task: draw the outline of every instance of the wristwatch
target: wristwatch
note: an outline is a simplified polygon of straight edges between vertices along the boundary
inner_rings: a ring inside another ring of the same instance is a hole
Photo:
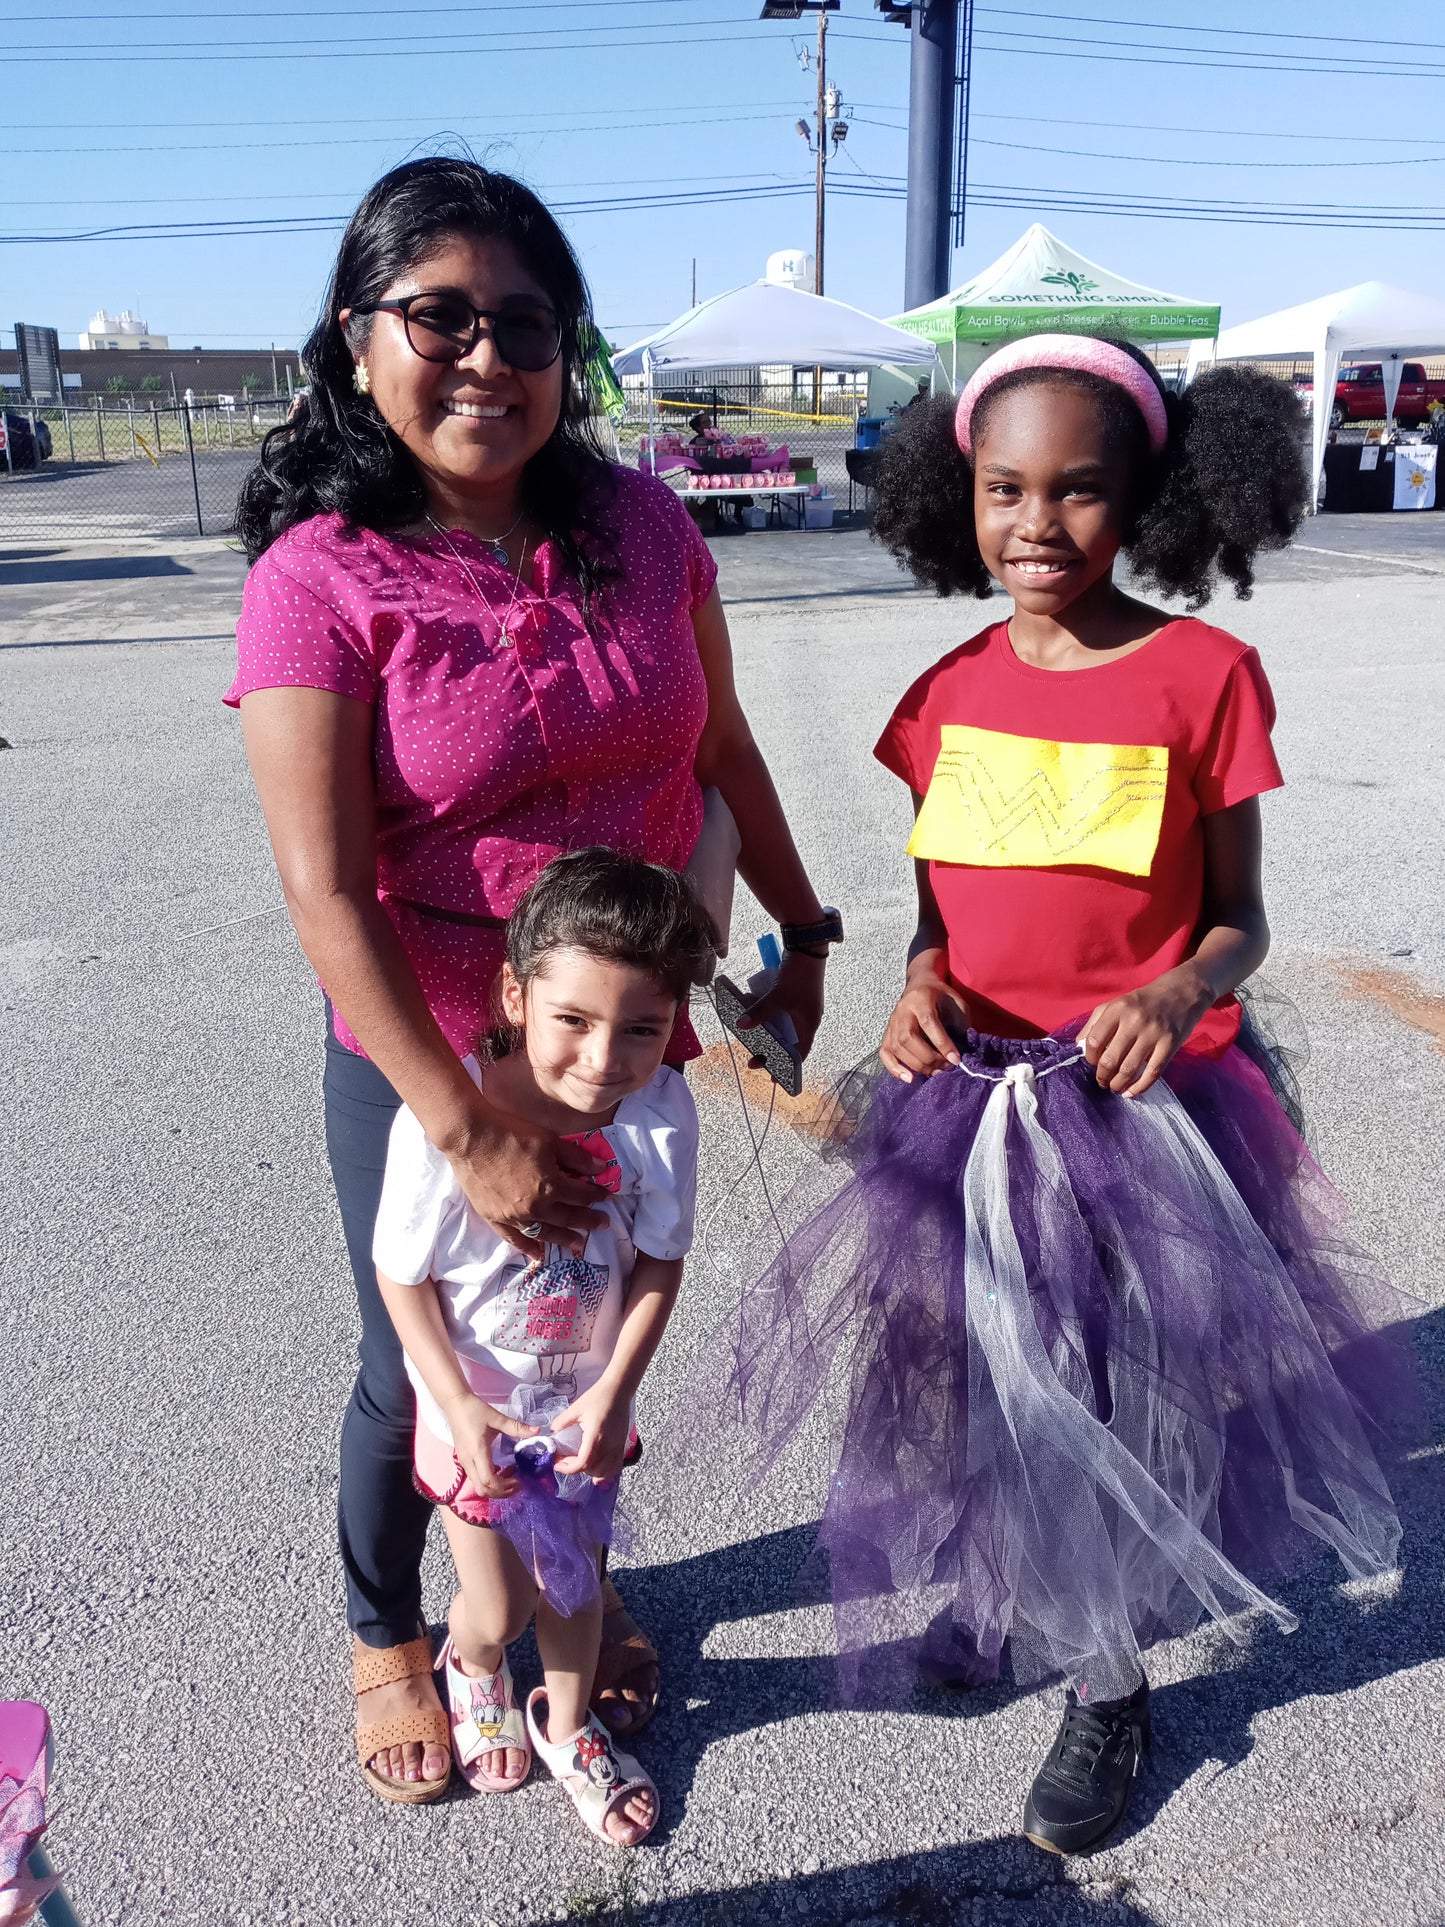
[[[806,924],[781,923],[782,948],[787,952],[797,952],[820,958],[827,958],[827,945],[844,942],[844,929],[841,914],[837,908],[825,905],[822,920]]]

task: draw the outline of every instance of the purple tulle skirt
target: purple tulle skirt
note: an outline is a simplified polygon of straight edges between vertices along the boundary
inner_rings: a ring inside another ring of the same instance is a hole
[[[566,1618],[595,1601],[600,1589],[599,1558],[612,1539],[618,1482],[589,1483],[580,1498],[558,1498],[555,1479],[549,1473],[545,1478],[524,1486],[514,1498],[491,1501],[491,1526],[510,1541],[528,1571],[536,1575],[551,1607]]]
[[[414,1435],[413,1479],[418,1491],[433,1503],[446,1507],[467,1523],[499,1532],[512,1544],[527,1571],[536,1576],[554,1609],[567,1618],[596,1599],[600,1591],[600,1554],[617,1538],[617,1479],[596,1483],[582,1475],[559,1476],[551,1469],[519,1476],[516,1494],[502,1499],[488,1495],[471,1481],[450,1444],[432,1432],[419,1413]],[[536,1395],[533,1402],[546,1411],[548,1397],[553,1411],[563,1409],[567,1401],[559,1394],[539,1393],[539,1387],[523,1386],[519,1393]],[[534,1422],[529,1406],[516,1413]]]
[[[1219,1061],[1183,1054],[1145,1097],[1129,1101],[1101,1090],[1070,1034],[1022,1042],[967,1034],[961,1066],[908,1086],[882,1076],[840,1150],[852,1175],[803,1222],[704,1353],[694,1383],[730,1386],[755,1478],[764,1478],[793,1443],[813,1457],[826,1434],[829,1486],[822,1522],[846,1689],[876,1692],[924,1670],[976,1684],[996,1675],[1004,1657],[1021,1683],[1062,1674],[1098,1700],[1132,1691],[1147,1641],[1256,1609],[1291,1630],[1294,1616],[1260,1587],[1324,1545],[1358,1578],[1393,1565],[1400,1527],[1381,1465],[1379,1417],[1394,1407],[1407,1366],[1397,1343],[1379,1334],[1402,1306],[1340,1235],[1341,1207],[1283,1111],[1262,1068],[1236,1047]]]

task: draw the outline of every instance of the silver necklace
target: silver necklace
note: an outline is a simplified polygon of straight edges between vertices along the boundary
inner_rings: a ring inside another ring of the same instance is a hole
[[[497,643],[499,647],[508,648],[512,645],[508,624],[516,605],[526,560],[528,541],[524,538],[508,604],[500,623]],[[446,545],[448,551],[462,570],[479,600],[491,607],[490,603],[465,558],[456,548],[447,530],[428,514],[425,519],[431,523]],[[500,558],[505,565],[506,558],[504,553]]]
[[[509,563],[505,544],[520,525],[525,511],[521,511],[506,531],[494,538],[476,537],[493,559],[504,566]],[[449,532],[428,511],[424,518],[450,545]]]

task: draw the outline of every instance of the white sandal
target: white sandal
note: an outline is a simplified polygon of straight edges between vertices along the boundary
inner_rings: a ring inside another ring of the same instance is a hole
[[[459,1772],[473,1790],[487,1794],[512,1792],[524,1784],[531,1770],[532,1752],[523,1715],[519,1708],[505,1650],[497,1673],[476,1677],[464,1673],[456,1659],[453,1641],[449,1633],[438,1658],[438,1670],[443,1672],[453,1758]],[[492,1754],[514,1749],[526,1755],[527,1767],[515,1781],[484,1777],[479,1768]]]
[[[653,1831],[661,1814],[656,1785],[632,1756],[619,1750],[605,1727],[589,1709],[586,1724],[570,1740],[554,1745],[545,1738],[546,1689],[539,1686],[530,1694],[526,1706],[526,1725],[535,1753],[567,1793],[584,1824],[600,1840],[613,1847],[638,1846]],[[619,1840],[606,1830],[608,1816],[636,1794],[646,1791],[653,1795],[654,1815],[651,1824],[634,1841]]]

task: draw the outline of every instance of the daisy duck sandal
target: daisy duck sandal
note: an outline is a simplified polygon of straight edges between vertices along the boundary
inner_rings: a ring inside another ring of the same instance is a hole
[[[572,1738],[554,1746],[545,1736],[547,1709],[545,1688],[539,1687],[527,1698],[526,1721],[533,1748],[552,1776],[560,1782],[589,1831],[606,1844],[621,1847],[637,1846],[655,1828],[660,1810],[656,1786],[632,1755],[620,1751],[602,1723],[589,1711],[586,1724]],[[641,1794],[650,1795],[651,1815],[646,1821],[633,1820],[624,1812],[627,1802]]]
[[[522,1786],[531,1771],[531,1753],[523,1714],[518,1705],[506,1654],[496,1674],[478,1677],[466,1675],[457,1662],[452,1639],[448,1636],[438,1660],[438,1670],[443,1673],[454,1763],[470,1788],[481,1793],[505,1793]],[[518,1751],[526,1757],[526,1767],[516,1779],[504,1779],[482,1770],[492,1756],[510,1750]]]

